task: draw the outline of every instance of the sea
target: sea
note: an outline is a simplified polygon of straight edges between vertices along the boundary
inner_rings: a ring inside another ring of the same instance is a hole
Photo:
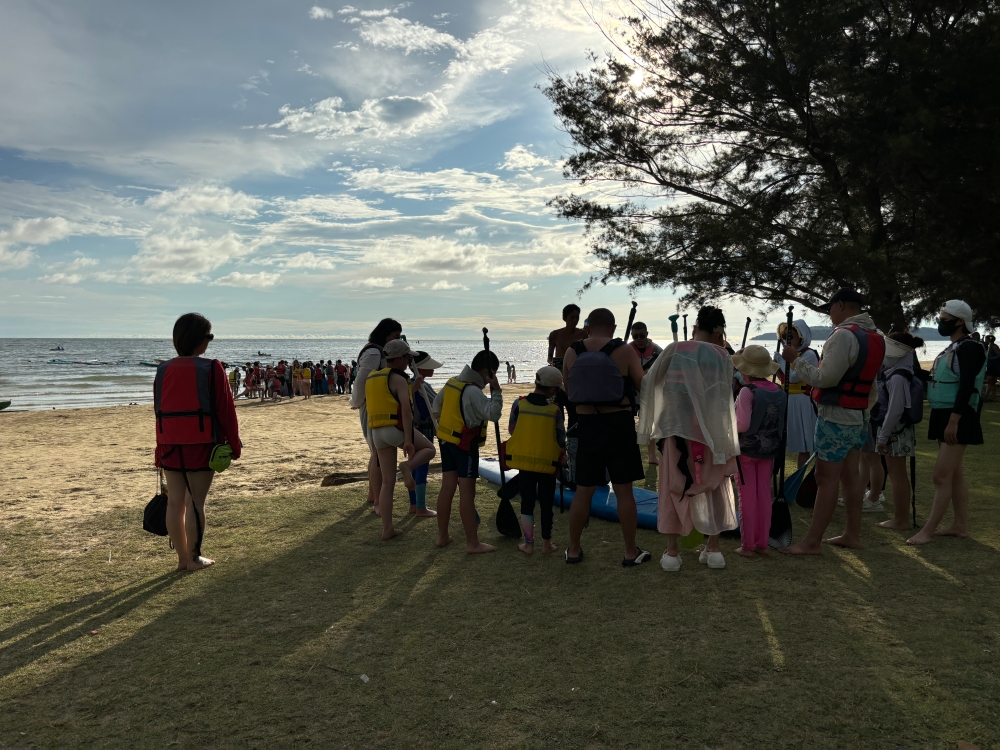
[[[151,403],[153,395],[153,381],[157,362],[175,356],[170,339],[113,338],[39,339],[0,338],[0,402],[12,401],[7,410],[45,410]],[[360,338],[216,338],[205,355],[232,365],[250,362],[275,363],[279,360],[353,360],[365,342]],[[426,351],[443,364],[432,382],[442,383],[449,377],[458,373],[482,347],[482,340],[414,339],[409,341],[413,349]],[[491,347],[502,363],[509,362],[516,367],[518,382],[530,382],[535,371],[546,363],[547,341],[535,340],[491,340]],[[931,341],[917,353],[921,361],[931,360],[947,345],[947,341]],[[500,368],[501,383],[505,382],[505,367]],[[814,342],[813,346],[821,351],[823,342]]]

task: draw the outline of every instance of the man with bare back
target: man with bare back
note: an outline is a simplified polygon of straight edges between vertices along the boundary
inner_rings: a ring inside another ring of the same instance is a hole
[[[547,362],[558,369],[562,369],[563,359],[568,348],[575,342],[587,338],[587,330],[576,327],[579,325],[581,310],[576,304],[570,304],[563,307],[562,318],[567,323],[565,327],[551,331],[548,338],[548,349]]]

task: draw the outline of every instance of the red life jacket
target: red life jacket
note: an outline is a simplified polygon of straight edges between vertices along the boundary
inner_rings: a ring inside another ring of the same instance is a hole
[[[850,324],[833,329],[850,331],[858,340],[859,350],[856,362],[850,366],[838,384],[831,388],[823,389],[813,388],[812,397],[816,403],[843,407],[848,409],[861,410],[867,409],[870,395],[885,355],[885,340],[877,331],[865,329],[856,324]]]
[[[159,365],[154,383],[154,406],[157,422],[156,436],[157,444],[170,445],[185,445],[217,442],[214,397],[215,361],[197,357],[184,359],[179,357]]]

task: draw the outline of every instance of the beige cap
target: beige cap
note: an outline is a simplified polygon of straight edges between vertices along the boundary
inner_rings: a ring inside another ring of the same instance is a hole
[[[763,346],[751,344],[745,347],[742,352],[734,355],[732,359],[735,368],[742,373],[754,377],[766,378],[773,375],[779,369],[779,365],[773,361],[767,349]]]
[[[961,300],[948,300],[941,308],[941,310],[963,321],[967,329],[971,330],[972,326],[973,310],[967,303]]]
[[[401,339],[394,339],[386,344],[384,348],[384,354],[387,359],[392,359],[411,355],[412,351],[407,342]]]
[[[561,371],[557,368],[552,366],[544,366],[537,371],[535,381],[536,385],[543,387],[562,387],[563,383],[563,379]]]

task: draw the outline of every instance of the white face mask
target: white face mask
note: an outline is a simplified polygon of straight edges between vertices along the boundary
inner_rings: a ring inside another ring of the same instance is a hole
[[[883,366],[886,368],[890,368],[895,366],[903,358],[899,356],[895,356],[885,355],[883,362]]]

